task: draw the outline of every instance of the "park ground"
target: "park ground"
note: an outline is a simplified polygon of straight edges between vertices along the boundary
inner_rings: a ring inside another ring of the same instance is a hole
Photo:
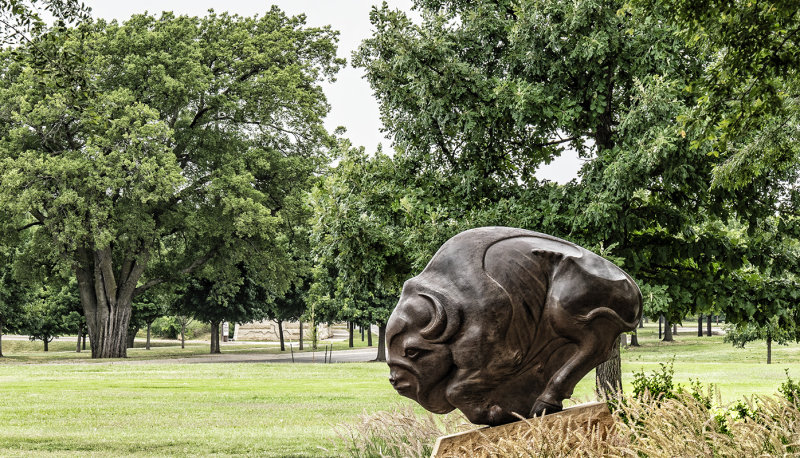
[[[3,339],[4,357],[0,362],[0,456],[337,456],[343,452],[336,434],[336,425],[357,422],[360,414],[393,409],[411,402],[397,395],[387,381],[388,371],[386,364],[366,362],[375,354],[356,338],[357,349],[348,353],[346,342],[327,342],[334,347],[333,363],[323,364],[322,344],[312,355],[314,363],[301,365],[299,352],[295,365],[275,345],[238,343],[224,346],[222,356],[207,357],[208,342],[190,342],[185,350],[173,341],[157,341],[152,350],[133,348],[126,360],[91,361],[86,353],[75,354],[74,341],[60,338],[46,355],[40,351],[41,343]],[[785,370],[795,379],[800,379],[800,345],[773,346],[773,364],[766,365],[766,344],[757,341],[740,350],[722,342],[721,336],[699,337],[689,326],[680,332],[673,343],[658,342],[656,325],[650,324],[639,332],[641,347],[622,349],[624,390],[630,391],[633,371],[651,372],[672,361],[676,381],[687,385],[692,380],[715,385],[723,406],[744,396],[773,394],[786,377]],[[594,373],[589,373],[579,384],[573,397],[578,402],[593,399]],[[348,354],[365,362],[339,362]]]

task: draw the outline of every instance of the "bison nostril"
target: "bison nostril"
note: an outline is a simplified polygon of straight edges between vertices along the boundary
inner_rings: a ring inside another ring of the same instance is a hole
[[[396,385],[397,381],[397,380],[394,375],[390,375],[389,377],[389,381],[392,385]]]

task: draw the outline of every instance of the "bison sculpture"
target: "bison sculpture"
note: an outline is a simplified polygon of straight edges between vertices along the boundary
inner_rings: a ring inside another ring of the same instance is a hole
[[[635,328],[642,314],[642,296],[635,282],[619,267],[580,246],[546,234],[506,227],[483,227],[462,232],[445,243],[419,275],[405,282],[399,302],[387,323],[386,339],[391,383],[400,394],[413,399],[432,412],[445,413],[457,408],[473,423],[497,425],[515,421],[518,416],[528,417],[562,410],[562,399],[570,397],[575,386],[582,377],[607,358],[621,333]]]

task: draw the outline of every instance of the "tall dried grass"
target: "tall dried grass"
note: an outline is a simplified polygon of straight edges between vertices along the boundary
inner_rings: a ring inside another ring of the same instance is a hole
[[[359,415],[358,422],[338,425],[334,428],[339,440],[344,443],[347,456],[359,458],[394,457],[426,457],[430,456],[437,437],[475,428],[460,412],[435,416],[431,413],[417,414],[410,405],[396,408],[393,411]]]
[[[570,424],[568,418],[547,422],[528,421],[530,428],[518,435],[502,438],[496,442],[477,445],[469,450],[460,450],[453,456],[544,457],[593,457],[597,456],[632,457],[800,456],[800,412],[795,404],[783,398],[769,397],[754,397],[725,408],[710,409],[706,400],[695,397],[688,393],[681,393],[673,399],[655,399],[649,396],[627,397],[615,403],[618,407],[614,414],[614,429],[607,434]],[[359,423],[339,426],[337,430],[341,439],[345,441],[348,455],[355,457],[429,457],[436,437],[475,427],[464,424],[465,418],[453,415],[435,417],[430,414],[418,416],[409,407],[393,411],[361,416]]]

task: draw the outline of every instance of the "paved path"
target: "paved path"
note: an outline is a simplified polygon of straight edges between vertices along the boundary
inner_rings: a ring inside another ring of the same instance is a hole
[[[325,350],[314,352],[297,352],[292,355],[290,351],[280,354],[226,353],[211,355],[212,354],[180,358],[170,358],[147,360],[126,360],[109,362],[112,364],[191,364],[218,363],[324,363],[326,358]],[[367,362],[374,361],[377,355],[377,348],[361,348],[350,350],[340,350],[331,352],[329,363],[354,362]]]

